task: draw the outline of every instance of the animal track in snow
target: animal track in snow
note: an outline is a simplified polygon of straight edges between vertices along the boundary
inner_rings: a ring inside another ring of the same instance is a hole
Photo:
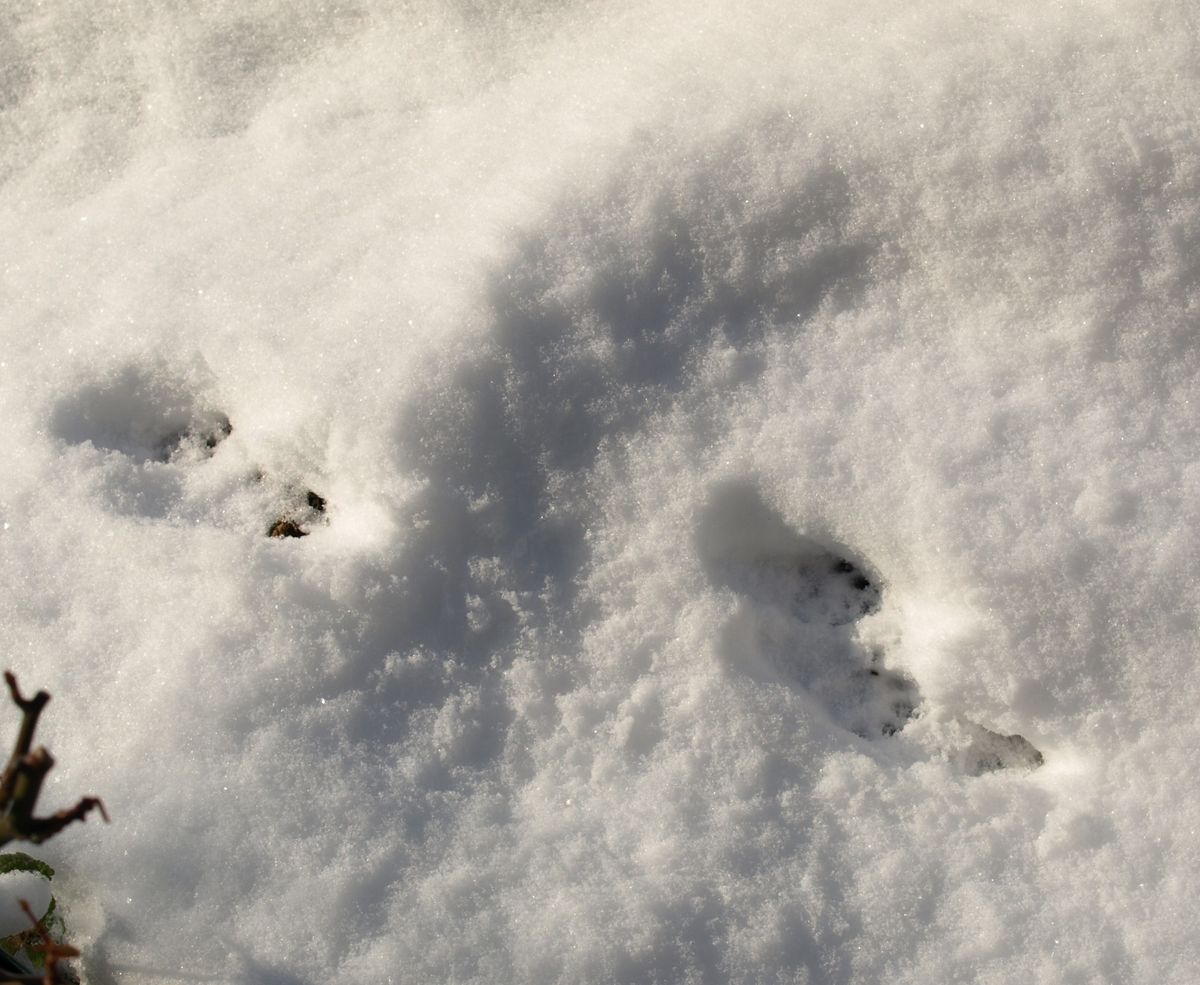
[[[210,416],[209,420],[195,423],[186,430],[168,435],[160,442],[161,456],[158,460],[166,462],[182,463],[199,461],[212,456],[219,444],[232,434],[232,424],[227,416],[218,412]]]
[[[197,382],[160,365],[128,365],[107,376],[81,386],[57,403],[50,416],[50,431],[68,444],[90,443],[98,449],[118,452],[139,463],[205,458],[233,429],[228,417],[206,400]]]
[[[887,666],[885,648],[865,643],[854,624],[882,609],[884,586],[867,562],[841,546],[823,544],[792,530],[749,483],[727,483],[714,490],[697,528],[697,546],[712,583],[736,591],[744,603],[728,623],[720,645],[728,661],[793,683],[814,698],[836,724],[868,740],[893,736],[921,712],[922,700],[916,680]],[[956,761],[971,776],[1009,768],[1033,769],[1043,764],[1042,754],[1021,735],[1003,735],[970,721],[959,720]]]
[[[806,544],[798,542],[787,554],[761,557],[748,561],[728,563],[718,577],[728,586],[745,595],[784,607],[802,623],[841,626],[850,624],[880,609],[881,593],[879,585],[853,562],[812,542]]]
[[[866,739],[895,735],[916,714],[921,698],[913,680],[886,666],[883,649],[867,647],[859,638],[853,623],[881,609],[882,583],[863,560],[852,559],[848,550],[825,545],[792,530],[749,483],[723,485],[714,493],[700,521],[697,543],[713,583],[735,591],[746,603],[728,626],[723,644],[732,660],[764,661],[777,673],[815,697],[834,721]]]
[[[304,493],[302,503],[298,494],[288,497],[295,500],[281,511],[281,515],[268,527],[267,536],[274,538],[299,538],[307,536],[310,532],[308,528],[312,523],[325,519],[326,499],[310,489]]]
[[[293,477],[286,479],[268,476],[249,461],[244,443],[234,442],[233,454],[213,463],[214,468],[196,468],[214,457],[235,430],[230,419],[208,396],[213,386],[212,374],[201,363],[180,371],[160,362],[127,365],[83,384],[57,402],[50,413],[50,431],[68,445],[89,446],[106,454],[95,462],[98,488],[115,512],[149,518],[256,530],[273,538],[307,537],[315,523],[327,522],[325,498]]]

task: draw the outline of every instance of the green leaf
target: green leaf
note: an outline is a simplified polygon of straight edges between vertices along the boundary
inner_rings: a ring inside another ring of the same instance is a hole
[[[0,853],[0,875],[14,871],[37,872],[49,880],[54,877],[54,869],[46,863],[22,852]]]

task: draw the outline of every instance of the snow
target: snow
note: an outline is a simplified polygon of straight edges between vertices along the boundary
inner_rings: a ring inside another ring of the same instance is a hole
[[[96,5],[53,0],[0,12],[0,411],[8,452],[0,499],[0,651],[25,688],[53,692],[38,735],[59,760],[42,797],[45,812],[97,793],[110,811],[40,846],[88,982],[305,982],[1186,983],[1195,980],[1197,623],[1200,616],[1199,161],[1194,15],[1174,0],[977,3],[570,3],[450,0]],[[307,536],[267,537],[280,520]]]
[[[0,936],[4,937],[29,931],[31,927],[30,917],[22,910],[18,901],[23,900],[28,903],[32,912],[40,917],[45,913],[51,903],[52,891],[50,883],[42,874],[28,871],[10,871],[0,874],[0,898],[3,902],[0,912]]]

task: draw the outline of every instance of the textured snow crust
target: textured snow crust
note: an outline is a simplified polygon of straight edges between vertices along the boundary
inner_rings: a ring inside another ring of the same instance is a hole
[[[1198,620],[1200,616],[1200,50],[1188,3],[418,3],[92,4],[55,0],[0,11],[0,410],[8,453],[0,493],[0,653],[26,686],[53,691],[40,736],[57,756],[45,809],[100,793],[112,814],[42,846],[89,982],[824,983],[1188,983],[1196,978]],[[308,536],[265,536],[283,518]]]

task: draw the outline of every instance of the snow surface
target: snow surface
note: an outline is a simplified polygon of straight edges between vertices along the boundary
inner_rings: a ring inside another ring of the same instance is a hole
[[[26,688],[53,692],[39,736],[58,757],[43,809],[102,794],[114,823],[92,819],[42,846],[89,982],[400,983],[1194,983],[1197,973],[1200,548],[1200,25],[1188,0],[651,3],[431,0],[43,2],[0,6],[0,412],[7,451],[0,489],[0,651]],[[281,518],[310,535],[267,538]]]
[[[45,914],[51,904],[52,890],[50,882],[40,873],[25,871],[10,871],[0,875],[0,938],[27,932],[31,929],[31,918],[20,906],[21,900],[28,904],[32,913],[39,919]]]

